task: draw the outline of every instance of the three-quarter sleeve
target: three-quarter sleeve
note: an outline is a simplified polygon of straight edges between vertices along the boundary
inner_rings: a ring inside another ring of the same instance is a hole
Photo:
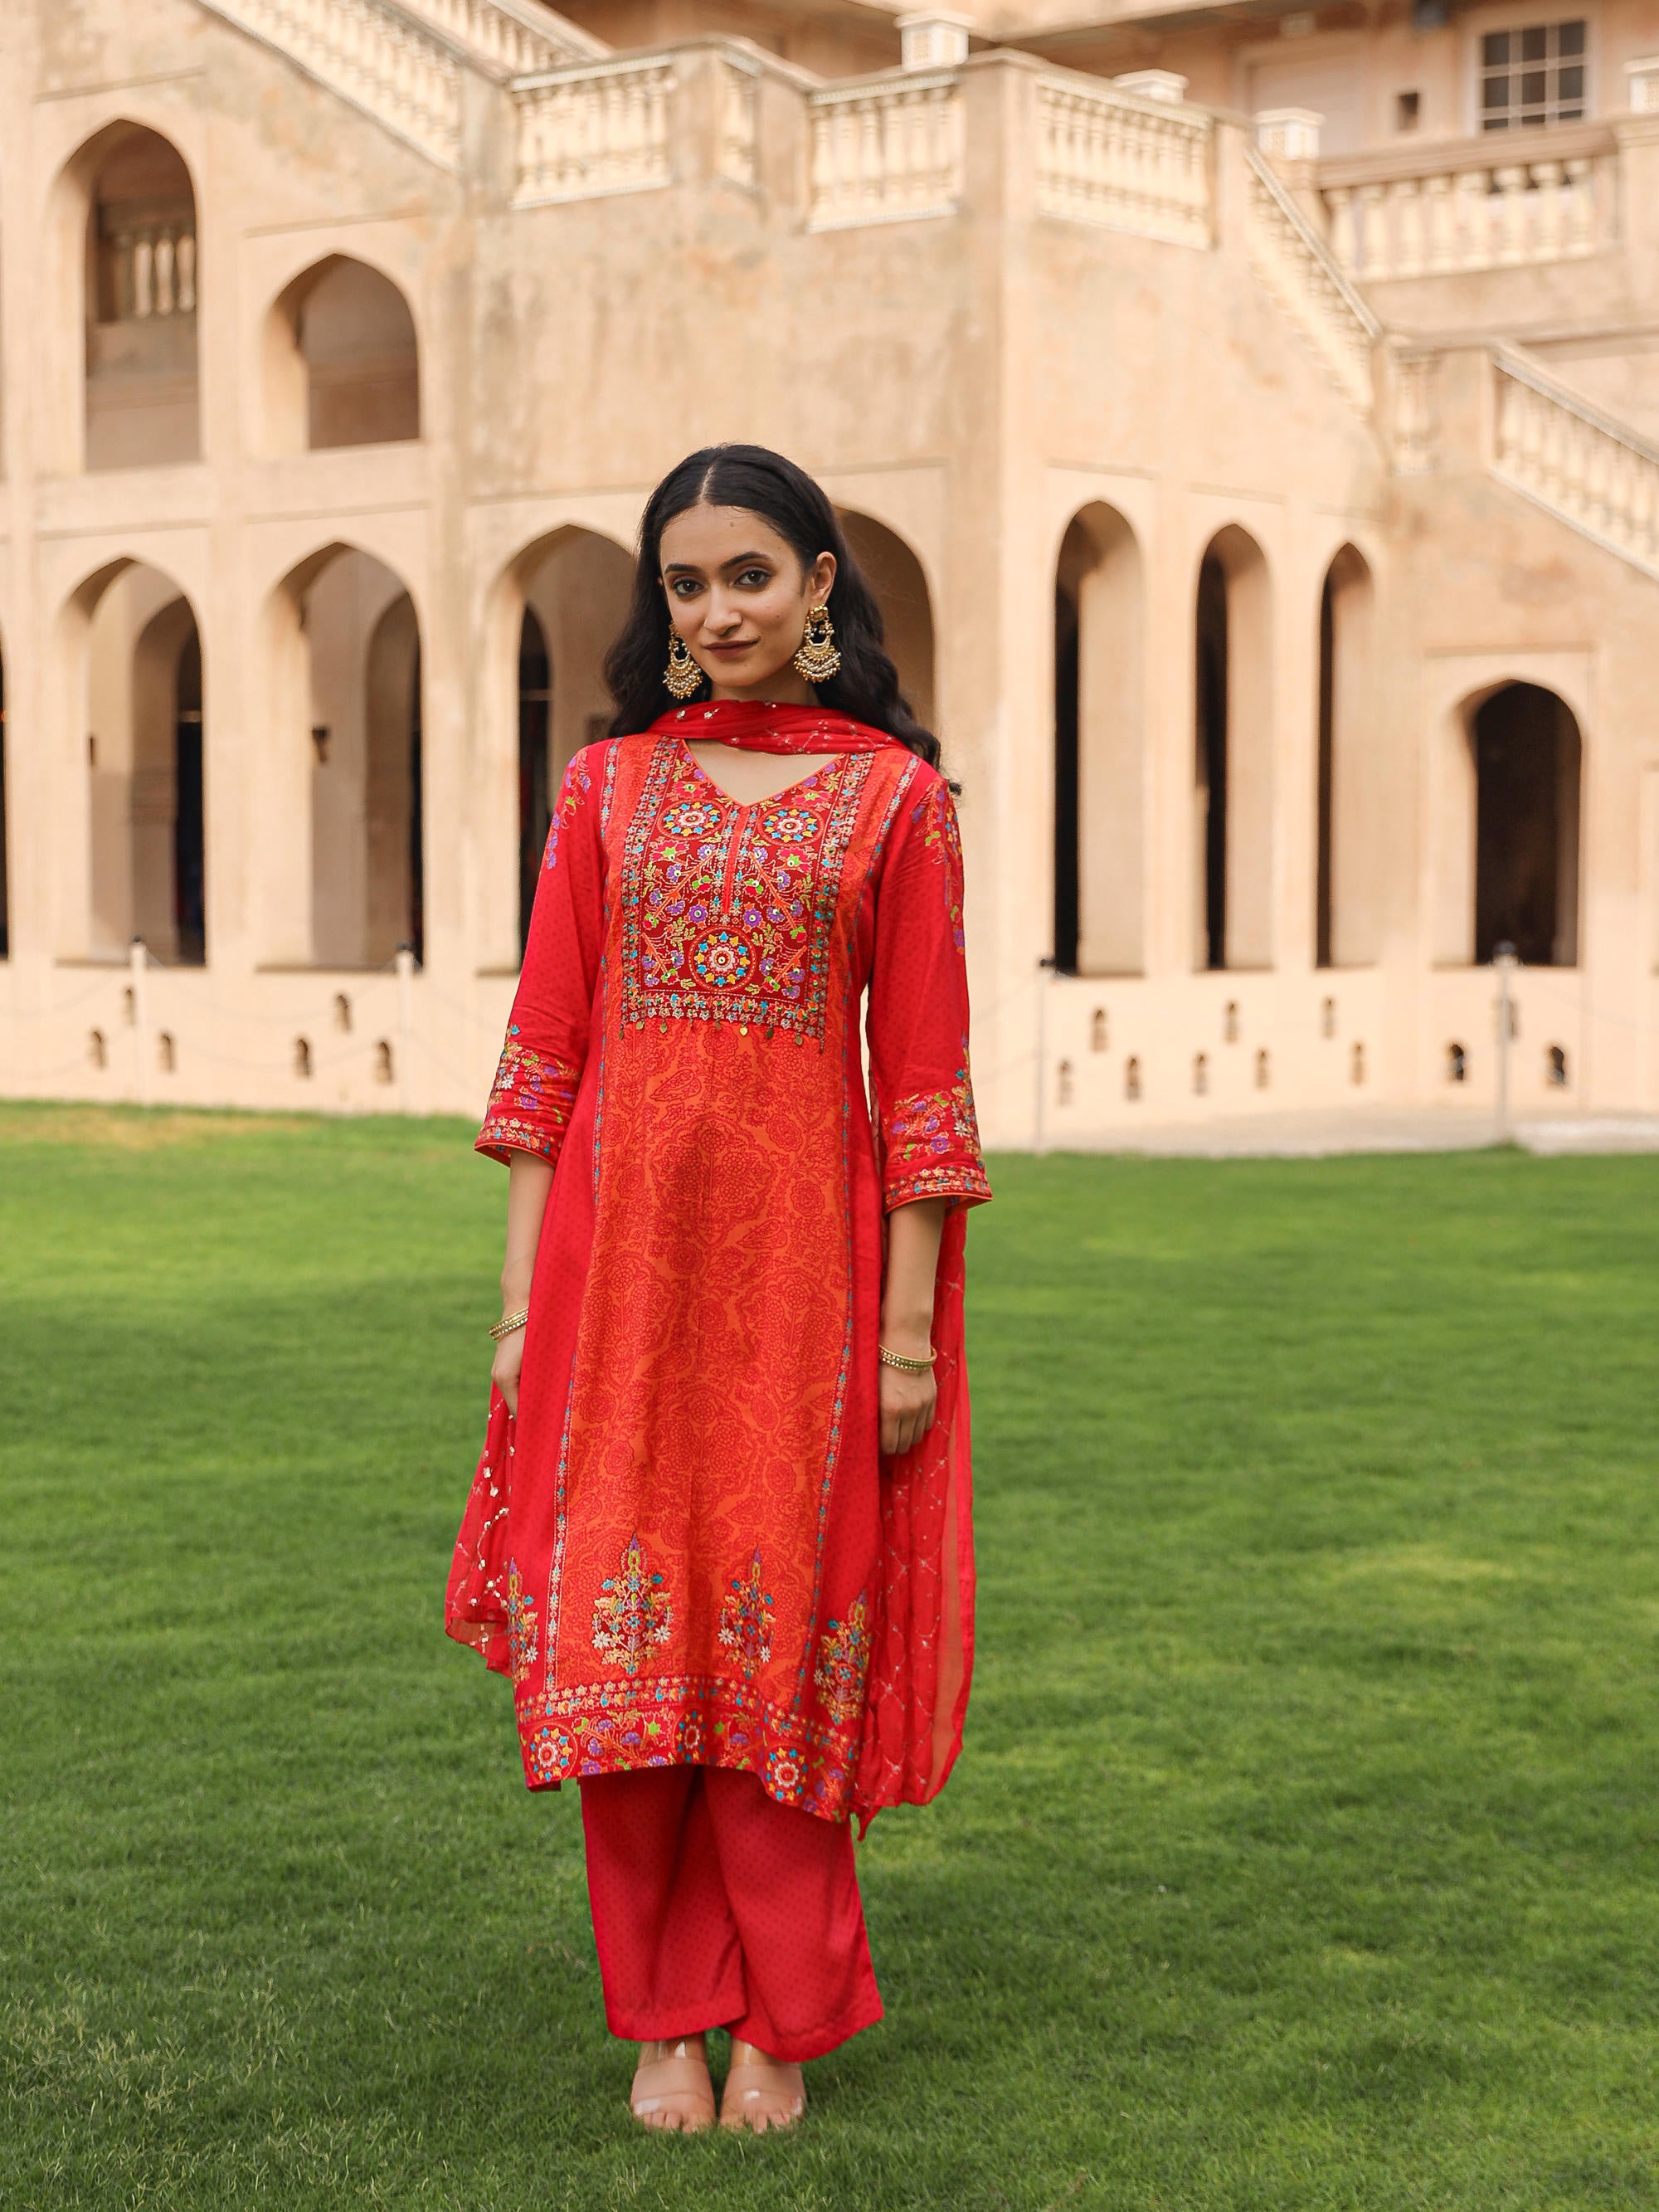
[[[602,946],[605,871],[600,803],[608,743],[579,750],[567,769],[557,796],[534,902],[526,950],[500,1060],[475,1148],[503,1163],[514,1151],[534,1153],[556,1164],[569,1123],[587,1052]]]
[[[885,1210],[941,1195],[962,1205],[979,1203],[991,1195],[981,1155],[969,1065],[969,1007],[963,923],[963,873],[960,835],[950,790],[941,779],[930,775],[920,793],[903,799],[890,830],[878,895],[867,1027],[872,1103],[882,1165]]]

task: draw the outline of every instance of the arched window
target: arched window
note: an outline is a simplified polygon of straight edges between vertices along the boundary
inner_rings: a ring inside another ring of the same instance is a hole
[[[1200,1053],[1195,1055],[1193,1065],[1192,1087],[1194,1094],[1200,1096],[1206,1095],[1208,1091],[1208,1073],[1206,1054]]]
[[[104,130],[71,163],[66,186],[84,210],[85,243],[83,458],[89,471],[193,461],[199,454],[197,312],[199,285],[194,196],[188,170],[175,148],[153,131],[124,121]]]
[[[1447,1079],[1449,1082],[1460,1085],[1466,1081],[1468,1070],[1467,1053],[1461,1043],[1454,1042],[1447,1047]]]
[[[1059,1063],[1057,1072],[1057,1102],[1062,1108],[1073,1103],[1074,1081],[1073,1063],[1068,1059],[1062,1059]]]
[[[1366,1065],[1364,1047],[1363,1042],[1356,1041],[1352,1047],[1350,1060],[1350,1080],[1355,1086],[1363,1085],[1366,1079]]]
[[[1141,1097],[1141,1077],[1140,1064],[1138,1057],[1131,1055],[1126,1062],[1125,1072],[1125,1099],[1131,1103],[1138,1103]]]
[[[550,826],[553,794],[549,779],[551,706],[551,668],[543,628],[533,609],[526,604],[523,612],[518,660],[520,937],[521,951],[527,944],[533,901]]]
[[[1142,668],[1146,648],[1142,561],[1133,528],[1115,509],[1097,502],[1080,510],[1066,530],[1056,568],[1054,609],[1054,961],[1061,973],[1139,973],[1144,966],[1143,801],[1145,754]]]
[[[293,1073],[298,1079],[309,1079],[313,1073],[311,1045],[305,1036],[295,1037],[293,1051]]]
[[[1533,684],[1506,684],[1480,702],[1470,725],[1476,787],[1474,959],[1477,965],[1490,962],[1499,943],[1510,942],[1525,966],[1577,966],[1582,741],[1575,716],[1558,694]]]
[[[333,544],[308,557],[289,574],[271,601],[276,672],[267,788],[276,816],[302,826],[289,848],[273,848],[273,876],[262,904],[273,919],[275,941],[264,947],[265,957],[337,969],[383,968],[403,944],[424,954],[423,731],[421,641],[416,610],[400,576],[378,558],[359,549]]]
[[[527,546],[514,562],[499,587],[495,651],[510,647],[513,711],[516,727],[516,820],[512,831],[518,854],[512,926],[514,946],[522,957],[558,786],[576,751],[606,735],[614,709],[603,676],[603,657],[624,620],[633,574],[631,557],[616,541],[586,529],[567,526]],[[497,661],[494,683],[508,675]]]
[[[417,335],[407,301],[392,279],[356,258],[333,254],[306,269],[289,284],[271,307],[266,333],[265,443],[273,453],[323,449],[416,440],[422,433]]]
[[[1558,1045],[1552,1045],[1547,1048],[1547,1079],[1551,1086],[1565,1087],[1569,1082],[1569,1073],[1567,1058],[1565,1049]]]
[[[837,511],[848,546],[872,589],[882,615],[886,648],[898,672],[900,688],[918,719],[929,729],[936,726],[935,637],[930,594],[921,562],[906,541],[889,526],[862,513],[844,509]]]
[[[1255,1063],[1255,1085],[1257,1089],[1265,1090],[1270,1086],[1270,1055],[1266,1048],[1257,1050]]]
[[[1376,805],[1372,781],[1376,757],[1374,726],[1373,592],[1370,572],[1362,556],[1350,544],[1341,548],[1327,569],[1321,597],[1316,897],[1316,957],[1319,967],[1351,966],[1375,962],[1380,949]]]
[[[79,686],[83,684],[88,731],[88,943],[95,952],[123,952],[136,936],[167,963],[200,964],[206,957],[205,781],[203,671],[199,635],[192,608],[173,579],[149,564],[121,562],[87,581],[72,602]]]
[[[394,1067],[392,1048],[389,1041],[380,1039],[374,1047],[374,1079],[377,1084],[389,1086],[394,1080]]]
[[[1103,1053],[1109,1049],[1109,1042],[1108,1013],[1104,1008],[1097,1008],[1092,1014],[1091,1026],[1091,1050],[1097,1053]]]
[[[1253,538],[1231,525],[1213,538],[1200,563],[1196,600],[1194,870],[1196,884],[1196,963],[1200,968],[1266,968],[1272,964],[1273,694],[1270,588],[1265,556]]]

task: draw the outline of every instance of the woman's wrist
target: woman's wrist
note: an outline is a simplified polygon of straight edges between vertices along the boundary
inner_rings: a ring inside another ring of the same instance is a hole
[[[884,1310],[880,1328],[880,1341],[890,1350],[906,1356],[924,1358],[932,1348],[932,1315],[915,1313],[890,1315]]]

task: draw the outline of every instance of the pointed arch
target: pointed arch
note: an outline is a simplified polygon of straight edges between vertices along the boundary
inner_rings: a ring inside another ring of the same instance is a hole
[[[1231,523],[1213,534],[1200,559],[1196,587],[1194,856],[1195,967],[1267,969],[1273,963],[1273,688],[1271,580],[1265,555],[1254,537]]]
[[[417,440],[422,434],[419,349],[414,319],[404,291],[387,273],[354,256],[331,254],[309,265],[286,285],[266,313],[264,345],[265,449],[278,453]]]
[[[1055,887],[1054,959],[1062,973],[1137,974],[1145,969],[1145,641],[1143,561],[1133,528],[1118,509],[1097,501],[1078,511],[1065,531],[1057,559],[1054,605]]]
[[[54,467],[96,471],[194,461],[200,454],[198,307],[203,275],[198,252],[196,190],[188,165],[174,142],[145,124],[120,118],[96,131],[64,165],[48,198],[46,256],[53,293],[46,343],[72,373],[46,380],[41,443]]]
[[[1334,554],[1322,580],[1319,614],[1319,672],[1316,898],[1316,960],[1320,968],[1369,965],[1379,957],[1382,939],[1381,878],[1374,774],[1376,760],[1374,590],[1370,568],[1351,542]]]
[[[933,729],[936,708],[936,641],[931,596],[921,559],[908,541],[890,526],[863,511],[838,507],[837,513],[849,550],[871,586],[882,615],[886,649],[897,669],[900,690],[923,726]]]

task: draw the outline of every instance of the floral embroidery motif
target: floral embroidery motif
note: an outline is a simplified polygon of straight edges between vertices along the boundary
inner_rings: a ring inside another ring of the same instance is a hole
[[[509,1026],[477,1144],[479,1149],[515,1149],[538,1153],[556,1161],[573,1113],[580,1071],[574,1065],[553,1055],[544,1055],[521,1042],[518,1024]]]
[[[957,950],[965,950],[962,902],[963,850],[957,815],[947,787],[938,781],[925,793],[912,812],[912,822],[919,825],[922,850],[944,866],[947,909]]]
[[[623,1022],[637,1026],[652,1018],[728,1019],[823,1039],[831,946],[841,872],[870,769],[872,755],[845,755],[793,788],[784,802],[744,806],[727,799],[701,771],[678,738],[657,744],[625,841],[621,872],[623,917]]]
[[[608,1663],[622,1668],[630,1678],[637,1675],[649,1657],[651,1647],[669,1643],[673,1615],[663,1575],[650,1569],[641,1539],[635,1534],[623,1549],[618,1574],[604,1581],[594,1605],[592,1644]]]
[[[860,1593],[842,1622],[832,1620],[827,1624],[814,1679],[837,1727],[845,1726],[857,1716],[861,1705],[871,1646],[865,1600]]]
[[[592,787],[592,777],[582,753],[579,752],[567,769],[553,809],[544,854],[544,868],[550,871],[556,866],[561,827],[576,813]]]
[[[970,1079],[965,1053],[951,1088],[909,1096],[898,1101],[889,1115],[886,1130],[888,1146],[885,1197],[889,1205],[930,1196],[989,1196],[989,1186],[983,1170]]]
[[[773,1596],[763,1588],[760,1552],[756,1548],[746,1577],[733,1577],[722,1605],[718,1636],[720,1645],[737,1654],[746,1682],[770,1661]]]
[[[506,1605],[511,1679],[515,1685],[524,1683],[534,1667],[538,1655],[538,1617],[537,1609],[526,1600],[521,1576],[516,1559],[509,1562]]]

